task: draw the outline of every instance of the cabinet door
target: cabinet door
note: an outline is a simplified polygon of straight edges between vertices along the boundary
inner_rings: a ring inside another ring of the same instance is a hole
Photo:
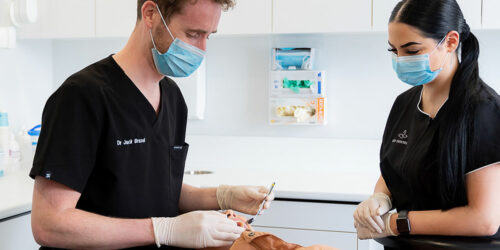
[[[373,30],[376,31],[380,31],[387,32],[388,28],[388,25],[391,14],[396,5],[401,0],[374,0],[373,3]]]
[[[19,249],[34,250],[39,248],[39,247],[34,240],[32,233],[31,226],[31,219],[30,214],[26,215],[0,222],[0,249]]]
[[[272,0],[238,0],[234,8],[222,13],[218,28],[218,34],[262,34],[271,33],[272,29]]]
[[[279,33],[309,33],[332,32],[359,32],[371,30],[371,26],[372,0],[309,0],[274,0],[273,15],[274,32]]]
[[[483,0],[483,28],[486,29],[500,29],[500,16],[498,12],[499,12],[500,8],[500,1],[498,0]]]
[[[333,247],[340,249],[353,250],[357,249],[357,235],[354,233],[332,232],[291,229],[274,228],[265,227],[254,227],[254,230],[262,232],[267,232],[272,234],[282,239],[287,242],[297,244],[304,246],[319,245],[325,245]]]
[[[274,201],[271,209],[257,218],[253,225],[257,226],[266,227],[293,228],[328,231],[348,232],[355,233],[353,214],[356,207],[355,205],[332,204],[324,203],[302,202]]]
[[[463,13],[465,18],[471,29],[479,29],[483,26],[481,25],[482,7],[482,0],[457,0]],[[497,1],[499,0],[494,0]]]
[[[396,5],[401,0],[373,0],[373,31],[387,31],[387,25],[392,11]],[[481,0],[457,0],[463,12],[465,17],[471,28],[476,29],[481,29],[481,7],[482,5]]]
[[[86,38],[95,36],[95,0],[39,0],[38,5],[38,19],[36,23],[19,27],[19,38],[46,38],[50,39],[57,38]]]
[[[38,9],[37,20],[34,24],[24,25],[18,28],[18,36],[20,39],[27,38],[35,38],[33,39],[42,38],[52,38],[55,34],[55,28],[54,24],[56,3],[55,0],[39,0],[37,5]]]
[[[137,16],[137,0],[96,0],[96,37],[129,37],[135,27]]]

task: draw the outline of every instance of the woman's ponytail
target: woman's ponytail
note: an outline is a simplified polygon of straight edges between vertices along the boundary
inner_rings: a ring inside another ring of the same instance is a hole
[[[474,129],[474,121],[475,111],[479,97],[480,80],[479,73],[479,65],[478,60],[480,52],[479,43],[475,35],[471,32],[468,24],[463,19],[463,24],[460,31],[461,43],[460,51],[461,55],[460,63],[453,79],[450,91],[448,103],[449,110],[445,115],[446,126],[441,130],[443,134],[443,147],[440,153],[440,159],[441,167],[439,170],[440,179],[443,180],[440,184],[442,205],[445,209],[451,208],[459,204],[466,205],[467,203],[465,175],[467,166],[472,164],[469,154],[472,148]]]

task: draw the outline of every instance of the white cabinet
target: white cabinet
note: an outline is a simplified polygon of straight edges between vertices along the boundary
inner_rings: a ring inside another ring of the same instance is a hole
[[[307,33],[353,32],[380,31],[386,32],[389,18],[393,9],[399,0],[281,0],[238,0],[234,9],[222,13],[217,34],[228,35],[236,34]],[[19,38],[81,38],[104,37],[128,37],[134,29],[136,21],[137,0],[38,0],[39,16],[37,23],[24,26],[18,29]],[[500,29],[500,17],[497,13],[500,8],[500,0],[458,0],[467,21],[472,29]]]
[[[238,0],[234,8],[222,13],[217,34],[266,34],[272,32],[272,0]]]
[[[400,0],[373,0],[373,30],[376,31],[383,31],[387,33],[389,20],[393,10],[398,2],[400,2]]]
[[[371,26],[372,0],[306,0],[274,0],[273,13],[273,24],[275,33],[308,33],[331,32],[359,32],[371,30]]]
[[[482,5],[482,0],[457,0],[463,13],[465,18],[471,29],[479,29],[483,26],[481,25]],[[497,1],[499,0],[495,0],[493,1]]]
[[[96,0],[96,6],[95,10],[96,16],[96,21],[95,32],[97,37],[129,37],[135,27],[137,16],[137,0]]]
[[[482,22],[484,30],[485,29],[500,29],[500,13],[499,15],[500,7],[500,0],[483,0],[483,18]]]
[[[273,227],[296,228],[314,230],[321,230],[356,233],[354,226],[353,216],[356,206],[354,205],[344,205],[324,203],[300,202],[274,201],[271,208],[263,215],[258,217],[254,224],[257,226]]]
[[[95,1],[83,0],[39,0],[38,5],[38,20],[36,23],[24,26],[18,29],[20,38],[86,38],[95,36]]]
[[[31,227],[31,218],[30,214],[29,214],[18,217],[0,222],[0,249],[13,249],[34,250],[39,248],[33,237]]]
[[[283,201],[275,200],[271,208],[262,215],[258,217],[253,224],[254,229],[258,231],[269,232],[288,242],[308,246],[318,244],[333,246],[340,249],[357,250],[377,250],[381,249],[379,244],[373,241],[358,241],[356,231],[353,225],[354,224],[353,215],[356,205],[351,205],[311,202]]]
[[[387,32],[387,27],[389,20],[391,14],[397,3],[401,1],[398,0],[373,0],[373,31],[382,31]],[[472,29],[481,29],[481,14],[482,0],[458,0],[458,2],[468,23]]]

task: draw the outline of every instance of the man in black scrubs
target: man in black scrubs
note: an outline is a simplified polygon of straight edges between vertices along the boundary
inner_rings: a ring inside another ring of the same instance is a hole
[[[261,202],[266,198],[265,209],[269,206],[274,195],[266,196],[267,189],[263,187],[237,186],[222,185],[217,188],[196,188],[182,183],[185,162],[188,146],[185,142],[187,108],[181,92],[175,82],[165,76],[187,76],[197,69],[204,57],[208,36],[216,30],[222,10],[232,6],[233,0],[159,0],[153,1],[139,0],[137,24],[125,48],[118,53],[93,64],[69,77],[47,102],[42,116],[42,129],[34,162],[30,175],[35,180],[32,214],[32,227],[35,239],[44,249],[55,248],[100,249],[132,248],[151,249],[159,247],[169,249],[182,248],[199,248],[230,245],[244,230],[219,212],[206,210],[231,209],[255,215]]]

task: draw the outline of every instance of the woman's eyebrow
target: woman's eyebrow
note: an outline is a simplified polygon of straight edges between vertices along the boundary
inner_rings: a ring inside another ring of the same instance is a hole
[[[404,48],[414,45],[421,45],[421,43],[415,42],[409,42],[405,44],[399,47]],[[388,43],[391,47],[395,48],[395,46],[388,41]]]
[[[410,42],[405,44],[399,47],[404,48],[414,45],[421,45],[421,43],[415,42]]]

